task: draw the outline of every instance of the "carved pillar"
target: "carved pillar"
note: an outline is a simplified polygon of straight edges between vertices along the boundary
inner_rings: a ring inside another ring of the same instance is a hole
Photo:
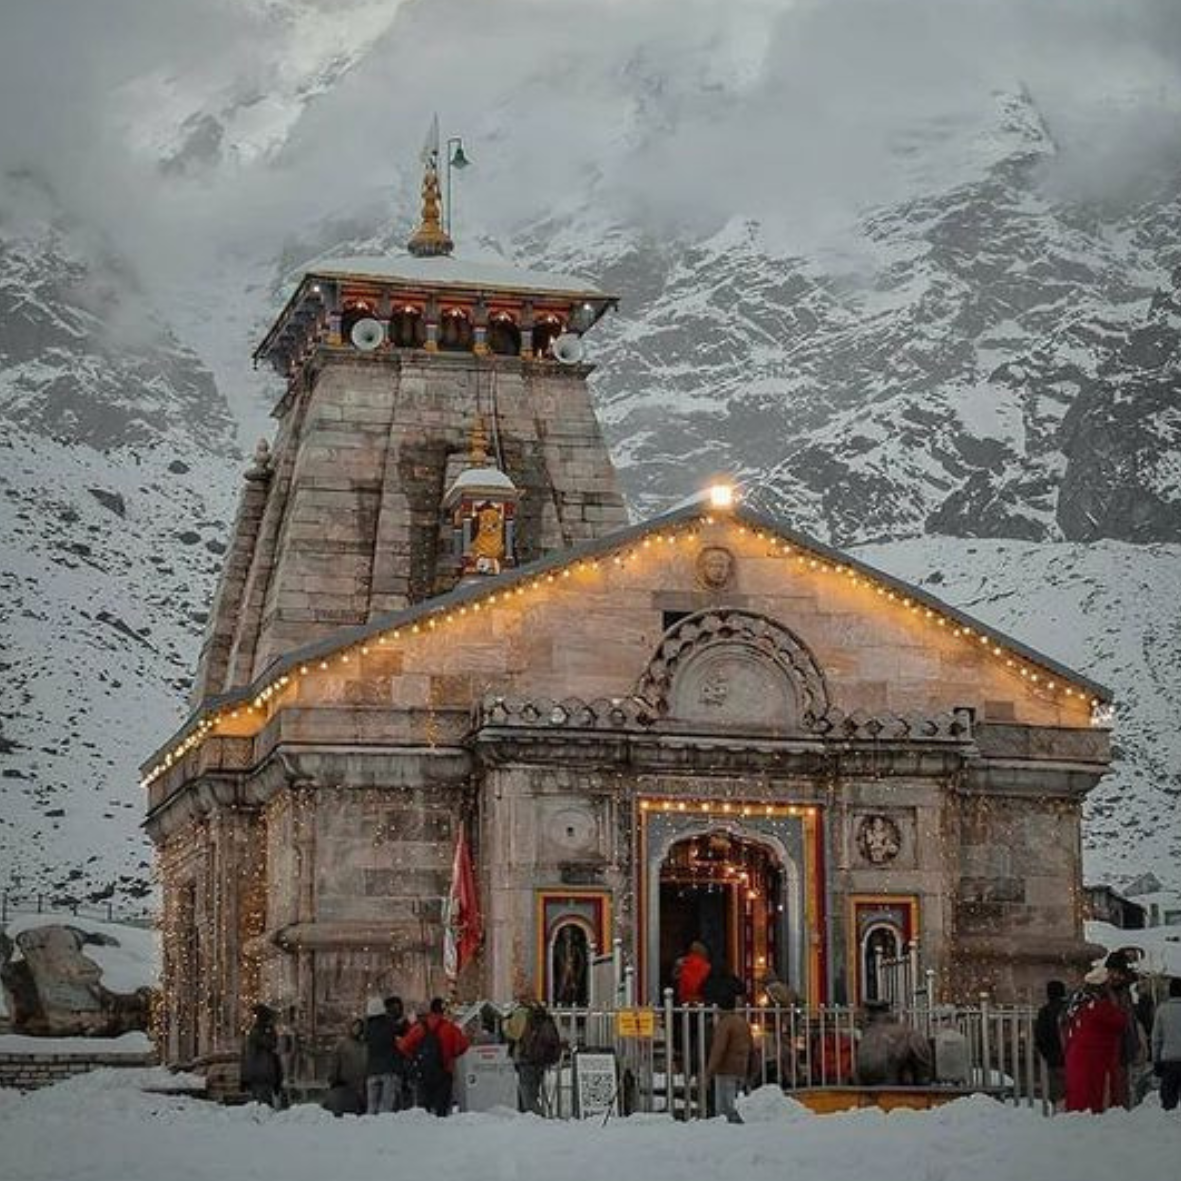
[[[488,310],[485,301],[481,299],[476,302],[473,311],[473,352],[477,355],[487,355],[490,351],[487,342]]]
[[[522,306],[520,321],[520,356],[524,359],[532,359],[534,355],[533,341],[534,309],[532,301],[526,300]]]
[[[327,327],[327,344],[334,346],[342,345],[341,327],[341,309],[339,285],[334,282],[324,282],[320,283],[324,306],[325,320]]]
[[[424,310],[425,330],[425,341],[423,346],[426,352],[437,352],[439,348],[438,340],[439,336],[439,321],[440,311],[437,299],[431,297],[426,303]]]

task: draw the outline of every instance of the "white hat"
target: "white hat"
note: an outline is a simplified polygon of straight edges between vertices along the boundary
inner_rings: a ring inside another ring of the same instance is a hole
[[[368,998],[366,1006],[366,1015],[369,1017],[382,1016],[385,1012],[385,1007],[383,1001],[379,996],[373,995]]]
[[[1107,968],[1102,965],[1094,968],[1084,976],[1084,983],[1088,985],[1099,986],[1106,984],[1109,978],[1109,973]]]

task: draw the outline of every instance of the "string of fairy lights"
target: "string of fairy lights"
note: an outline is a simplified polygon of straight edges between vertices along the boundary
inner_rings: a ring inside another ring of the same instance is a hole
[[[922,600],[858,563],[836,560],[767,529],[753,527],[723,513],[711,513],[658,529],[602,554],[577,558],[545,570],[497,579],[485,591],[459,603],[452,601],[432,608],[428,602],[403,622],[327,653],[283,668],[233,702],[212,709],[195,719],[188,730],[145,774],[140,785],[147,788],[211,736],[250,736],[262,728],[279,699],[316,674],[351,672],[363,658],[465,626],[497,607],[523,605],[563,584],[599,577],[603,572],[625,568],[702,540],[721,518],[732,526],[732,534],[742,541],[763,547],[762,556],[779,556],[794,570],[828,581],[827,591],[842,585],[855,591],[869,591],[898,612],[976,649],[1023,680],[1030,692],[1068,708],[1076,706],[1089,711],[1088,720],[1102,726],[1110,721],[1110,704],[1019,650],[999,635],[967,620],[952,608],[941,608]]]

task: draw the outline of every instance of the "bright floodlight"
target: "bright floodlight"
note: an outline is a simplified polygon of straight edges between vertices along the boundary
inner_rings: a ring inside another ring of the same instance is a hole
[[[734,487],[727,483],[714,483],[709,490],[709,496],[712,507],[720,509],[729,508],[734,504]]]

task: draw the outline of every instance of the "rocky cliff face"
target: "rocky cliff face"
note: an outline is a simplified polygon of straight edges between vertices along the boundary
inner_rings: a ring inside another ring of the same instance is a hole
[[[643,511],[688,493],[704,469],[738,472],[761,503],[842,544],[921,534],[1042,540],[1116,538],[1140,542],[1181,540],[1181,492],[1177,482],[1179,347],[1175,240],[1160,232],[1166,223],[1181,230],[1181,177],[1115,219],[1047,195],[1041,174],[1053,149],[1027,100],[1002,102],[997,136],[977,178],[867,214],[850,228],[841,253],[774,254],[758,224],[737,221],[706,241],[617,244],[603,278],[624,294],[624,312],[599,347],[601,400],[634,502]],[[602,273],[589,250],[564,252],[561,263]],[[553,233],[547,225],[529,240],[538,244]]]

